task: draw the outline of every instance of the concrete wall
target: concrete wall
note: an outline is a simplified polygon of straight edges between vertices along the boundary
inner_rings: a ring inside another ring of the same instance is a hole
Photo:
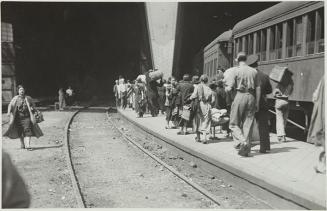
[[[177,10],[178,2],[147,2],[145,5],[146,9],[148,24],[149,34],[154,68],[158,68],[160,70],[164,73],[164,78],[167,78],[172,75],[172,70],[174,50],[175,40],[176,27],[177,15]]]

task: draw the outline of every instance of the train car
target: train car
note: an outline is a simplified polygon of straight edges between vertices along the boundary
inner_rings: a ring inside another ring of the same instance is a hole
[[[2,46],[1,44],[2,56],[2,71],[1,69],[2,75],[2,104],[3,108],[7,106],[15,94],[16,92],[16,88],[15,67],[15,63],[14,65],[15,59],[14,41],[13,38],[13,29],[12,24],[2,22],[1,25],[1,40]]]
[[[192,69],[190,74],[192,75],[196,75],[201,76],[199,75],[203,74],[203,48],[201,48],[194,56],[192,60]]]
[[[324,1],[318,1],[313,2],[304,1],[298,2],[290,1],[286,1],[278,4],[241,21],[234,26],[233,30],[234,52],[234,57],[239,51],[244,51],[248,55],[257,54],[259,58],[259,69],[269,74],[275,65],[286,67],[293,73],[294,91],[290,97],[291,105],[291,109],[303,112],[305,119],[305,128],[308,128],[312,105],[312,95],[324,72]],[[272,96],[270,96],[270,102],[273,103]],[[273,82],[272,86],[277,86]]]
[[[220,35],[214,40],[204,48],[203,55],[203,73],[208,75],[210,80],[214,79],[215,75],[216,75],[218,70],[224,69],[225,70],[229,68],[231,64],[232,60],[232,30],[230,30],[225,32]]]

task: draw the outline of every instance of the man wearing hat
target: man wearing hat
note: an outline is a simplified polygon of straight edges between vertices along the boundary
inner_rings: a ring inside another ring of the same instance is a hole
[[[235,97],[231,106],[230,121],[229,126],[232,132],[233,138],[236,143],[235,148],[239,150],[238,154],[242,156],[248,156],[251,147],[250,140],[252,135],[252,131],[255,112],[259,106],[260,92],[260,82],[257,76],[257,72],[254,68],[250,67],[246,64],[247,57],[244,52],[240,52],[237,56],[236,60],[240,66],[235,67],[229,81],[228,82],[230,87],[227,89],[234,87],[236,91]]]
[[[147,92],[146,93],[147,97],[148,107],[152,116],[154,117],[158,116],[159,112],[159,105],[158,101],[159,95],[157,87],[162,86],[163,86],[162,80],[161,79],[159,84],[156,80],[151,79],[150,74],[150,72],[154,72],[153,71],[151,68],[146,74],[145,72],[146,80],[146,88]]]
[[[197,129],[197,125],[200,125],[197,123],[199,120],[196,114],[197,110],[196,110],[198,105],[196,104],[198,103],[195,98],[191,103],[191,109],[190,120],[192,123],[192,132],[195,133],[196,133]],[[197,87],[200,82],[199,77],[200,76],[194,75],[191,82],[192,83],[194,88],[193,91],[194,92],[197,90]],[[196,94],[194,93],[192,93],[192,94]]]
[[[258,56],[256,55],[252,55],[247,58],[247,65],[256,69],[257,71],[257,76],[260,82],[261,96],[260,95],[259,107],[258,111],[255,116],[258,125],[260,144],[260,153],[265,153],[270,150],[269,124],[268,126],[269,116],[268,105],[266,97],[266,95],[272,93],[272,87],[270,83],[269,76],[262,72],[263,71],[258,70]]]
[[[182,115],[181,119],[180,124],[181,127],[179,132],[176,134],[181,135],[186,135],[187,126],[189,119],[190,115],[190,104],[191,102],[190,97],[194,90],[194,87],[192,83],[191,84],[191,79],[189,74],[184,74],[183,79],[179,84],[177,87],[177,90],[179,94],[178,96],[179,100],[179,107],[182,108]]]

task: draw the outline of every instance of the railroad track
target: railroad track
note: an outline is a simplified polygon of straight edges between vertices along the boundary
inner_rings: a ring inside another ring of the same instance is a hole
[[[197,191],[201,193],[204,196],[209,199],[216,204],[221,208],[224,208],[222,204],[216,196],[212,194],[208,191],[180,173],[176,170],[170,166],[148,150],[144,148],[138,143],[124,133],[124,131],[118,128],[117,125],[112,122],[109,117],[109,112],[107,113],[108,119],[108,121],[115,127],[117,131],[119,131],[126,141],[130,142],[147,155],[161,165],[172,173],[179,178],[191,186]]]
[[[167,163],[163,161],[161,155],[160,158],[150,151],[144,148],[144,145],[140,144],[133,135],[128,134],[123,128],[119,128],[119,125],[114,118],[110,118],[110,113],[117,110],[110,107],[106,114],[106,119],[110,124],[114,130],[116,130],[121,135],[121,139],[125,140],[129,144],[135,146],[134,148],[138,149],[140,152],[149,157],[156,162],[161,166],[166,169],[178,178],[191,187],[194,191],[199,193],[205,198],[220,208],[230,208],[229,204],[225,201],[219,196],[215,195],[216,192],[211,190],[209,192],[208,187],[199,185],[199,183],[194,182],[190,177],[184,176],[184,174]],[[89,207],[86,201],[77,176],[73,160],[72,158],[70,134],[70,128],[73,122],[75,117],[84,109],[77,110],[72,116],[68,122],[65,128],[66,137],[64,147],[65,145],[65,150],[67,165],[69,169],[70,175],[74,190],[78,207],[83,208]],[[263,200],[256,197],[256,195],[251,195],[251,193],[245,193],[250,197],[256,200],[262,205],[266,208],[272,209],[281,207],[275,207]],[[299,207],[295,204],[284,199],[281,203],[282,208],[286,203],[286,207],[290,209],[303,209],[303,207]],[[275,199],[272,199],[273,203],[279,203],[280,197],[274,195]],[[246,180],[245,183],[241,185],[245,190],[249,185]],[[262,194],[265,190],[264,190],[260,190]],[[269,196],[267,197],[272,197],[271,192]],[[253,188],[254,187],[249,187],[252,191]]]
[[[147,130],[146,130],[141,126],[131,121],[123,115],[120,115],[122,119],[123,119],[127,122],[129,122],[140,130],[141,130],[147,133],[151,136],[155,137],[156,141],[154,141],[163,145],[169,147],[166,147],[177,151],[177,154],[180,154],[185,157],[189,159],[200,165],[197,166],[206,170],[208,169],[209,174],[216,175],[219,177],[224,178],[223,180],[227,178],[233,178],[231,182],[238,186],[239,190],[244,192],[254,198],[261,203],[265,204],[268,208],[264,209],[309,209],[293,201],[285,198],[269,190],[247,180],[239,176],[211,164],[199,157],[183,150],[177,147],[161,137],[153,134]],[[217,191],[214,191],[209,188],[210,192],[217,193]],[[224,207],[230,208],[228,204]],[[222,204],[221,199],[218,203]]]
[[[82,193],[76,176],[74,167],[72,161],[71,153],[69,143],[70,145],[70,125],[72,124],[74,117],[83,109],[78,109],[80,110],[75,111],[67,123],[65,127],[65,139],[64,143],[66,160],[67,165],[72,183],[73,188],[75,193],[75,196],[77,204],[77,208],[86,208]]]
[[[109,116],[109,112],[107,112],[107,119],[110,124],[114,126],[114,127],[122,136],[124,140],[132,144],[137,147],[140,151],[151,158],[163,167],[169,171],[189,185],[196,191],[200,193],[204,197],[216,204],[220,208],[224,208],[220,202],[217,197],[212,194],[186,177],[162,161],[157,157],[149,151],[145,149],[135,141],[129,137],[110,120]],[[78,208],[84,208],[88,207],[83,194],[76,172],[73,162],[72,154],[71,149],[71,145],[70,128],[74,120],[79,113],[87,108],[85,108],[78,110],[72,115],[65,128],[66,137],[65,138],[65,152],[67,164],[69,171],[77,203]],[[111,109],[113,108],[108,108]]]

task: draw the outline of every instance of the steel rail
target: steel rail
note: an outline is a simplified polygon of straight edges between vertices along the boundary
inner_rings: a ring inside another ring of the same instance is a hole
[[[67,168],[68,166],[70,176],[72,183],[73,188],[75,193],[75,197],[77,202],[77,208],[86,208],[85,202],[83,198],[81,190],[76,176],[72,161],[70,147],[69,148],[70,138],[70,126],[73,121],[74,118],[83,108],[74,112],[74,113],[70,118],[65,127],[65,136],[64,143],[65,147],[64,148],[66,160]]]
[[[220,201],[216,198],[218,197],[212,194],[202,187],[192,181],[188,178],[183,175],[170,166],[164,162],[159,158],[153,154],[149,151],[144,148],[139,144],[126,135],[122,130],[117,127],[109,117],[109,112],[107,112],[107,118],[110,123],[120,132],[125,139],[134,145],[142,151],[147,155],[178,177],[188,184],[203,195],[208,198],[216,204],[222,208],[224,208]]]
[[[287,123],[288,122],[299,128],[303,130],[306,130],[306,128],[300,125],[289,119],[287,119]],[[269,113],[270,112],[276,115],[276,112],[273,111],[269,109]]]

